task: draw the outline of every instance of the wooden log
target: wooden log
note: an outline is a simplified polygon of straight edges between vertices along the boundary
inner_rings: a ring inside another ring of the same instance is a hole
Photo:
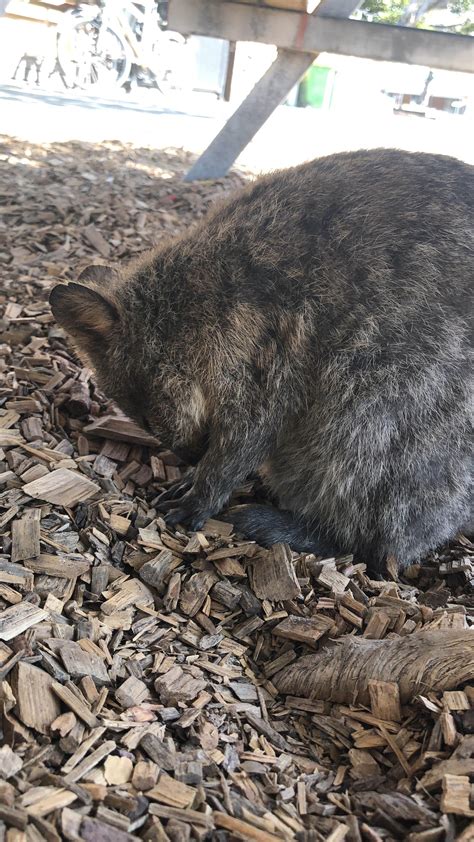
[[[447,630],[419,631],[408,636],[382,640],[368,640],[364,638],[346,638],[341,644],[327,652],[302,658],[275,677],[274,682],[281,692],[340,703],[370,705],[369,681],[395,681],[399,684],[401,704],[409,702],[419,693],[453,689],[472,678],[474,671],[474,634],[470,631]]]

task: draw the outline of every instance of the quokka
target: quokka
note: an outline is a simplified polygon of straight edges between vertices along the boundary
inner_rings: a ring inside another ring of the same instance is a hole
[[[259,470],[277,506],[253,505],[237,508],[231,518],[238,532],[267,546],[283,540],[298,551],[354,553],[375,571],[382,571],[389,556],[405,567],[460,532],[473,530],[472,475],[472,292],[474,276],[474,168],[448,157],[391,150],[340,153],[263,177],[213,208],[193,230],[163,243],[129,269],[91,267],[74,283],[54,287],[50,299],[53,313],[96,372],[98,384],[128,414],[196,468],[188,480],[168,496],[168,521],[195,529],[225,507],[233,491],[251,474]]]

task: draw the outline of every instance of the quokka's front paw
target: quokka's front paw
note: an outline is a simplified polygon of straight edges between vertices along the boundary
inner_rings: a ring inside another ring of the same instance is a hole
[[[179,503],[180,499],[192,488],[194,476],[194,469],[190,469],[185,476],[174,482],[156,499],[156,505],[159,510],[166,511],[175,506]]]
[[[179,501],[171,501],[163,506],[168,510],[165,516],[166,523],[170,526],[175,527],[179,524],[186,525],[191,531],[195,531],[201,528],[206,521],[213,513],[211,509],[203,505],[203,501],[199,500],[191,488]],[[172,505],[178,503],[178,505]]]

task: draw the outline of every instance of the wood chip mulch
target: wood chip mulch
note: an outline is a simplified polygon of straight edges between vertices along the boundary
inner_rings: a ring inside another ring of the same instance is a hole
[[[465,538],[407,571],[402,580],[373,581],[351,557],[328,560],[292,555],[284,546],[266,550],[234,537],[231,524],[213,519],[197,534],[171,533],[166,527],[153,501],[186,467],[126,418],[94,387],[92,373],[80,366],[46,306],[47,292],[57,278],[73,278],[90,262],[126,260],[161,237],[190,225],[218,195],[243,180],[238,174],[224,181],[188,185],[180,180],[190,162],[184,152],[135,149],[111,142],[98,147],[76,144],[37,147],[4,137],[0,145],[0,538],[0,707],[2,736],[0,752],[0,841],[68,840],[178,842],[189,840],[288,840],[449,842],[474,840],[474,670],[448,690],[438,675],[412,698],[403,693],[402,680],[371,681],[366,703],[278,694],[279,676],[298,665],[299,657],[357,640],[394,642],[427,631],[465,634],[474,624],[474,546]],[[239,491],[239,501],[252,499],[251,484]],[[344,689],[345,673],[340,667],[334,683]]]

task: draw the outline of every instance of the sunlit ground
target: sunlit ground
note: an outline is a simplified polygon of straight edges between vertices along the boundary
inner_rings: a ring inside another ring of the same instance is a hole
[[[144,148],[182,148],[196,155],[203,151],[223,125],[237,103],[229,104],[220,101],[213,95],[185,91],[164,95],[154,90],[136,89],[129,95],[121,91],[90,95],[65,90],[58,75],[43,73],[40,88],[35,87],[33,73],[27,85],[11,79],[16,60],[22,49],[40,51],[37,41],[39,29],[15,25],[15,38],[11,38],[14,22],[5,20],[0,22],[0,133],[39,143],[75,140],[96,143],[106,140],[116,140]],[[438,112],[429,117],[393,114],[390,100],[380,92],[388,67],[396,76],[397,66],[346,59],[346,64],[338,72],[339,93],[330,111],[280,106],[240,156],[238,164],[257,173],[290,165],[328,153],[365,147],[387,146],[449,154],[474,164],[474,112],[473,77],[459,77],[447,88],[471,90],[467,113],[462,116]],[[45,29],[45,38],[54,38],[54,28]],[[406,67],[400,66],[399,75],[408,73]]]
[[[104,101],[92,96],[71,99],[70,95],[42,93],[4,85],[0,87],[0,132],[35,142],[63,142],[72,139],[95,143],[105,140],[115,140],[160,149],[171,147],[180,148],[198,154],[205,148],[225,122],[230,111],[229,106],[205,95],[184,95],[170,99],[152,97],[143,92],[138,100]],[[323,154],[365,147],[388,146],[453,155],[474,164],[473,121],[469,116],[441,115],[436,119],[367,111],[360,107],[344,114],[281,106],[239,157],[239,163],[255,171],[263,171],[294,164]]]

